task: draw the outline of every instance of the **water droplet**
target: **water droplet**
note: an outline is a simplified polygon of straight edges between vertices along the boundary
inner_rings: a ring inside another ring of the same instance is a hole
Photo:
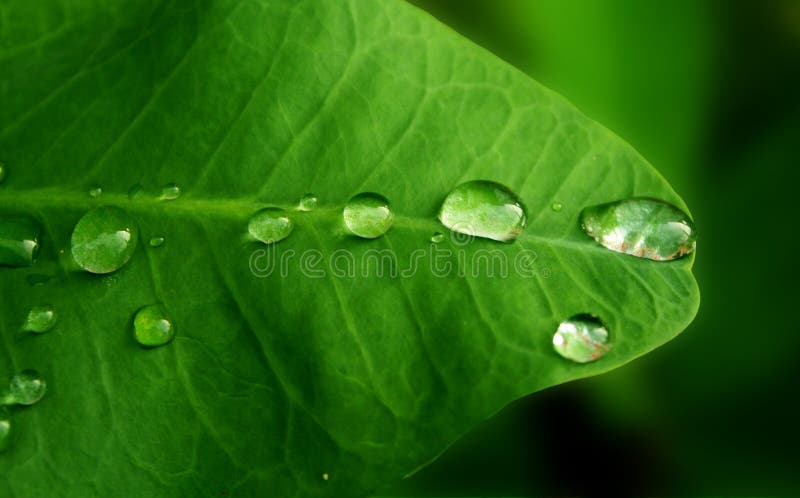
[[[609,336],[606,326],[597,317],[587,314],[578,314],[564,321],[560,324],[553,338],[553,344],[556,351],[563,357],[579,363],[587,363],[601,358],[611,347],[608,343]]]
[[[131,257],[135,250],[138,238],[135,222],[126,212],[119,208],[111,206],[105,206],[89,211],[79,220],[74,229],[71,238],[71,249],[72,257],[79,266],[90,273],[103,274],[112,272],[122,267]]]
[[[508,188],[495,182],[478,180],[461,184],[448,194],[442,205],[439,214],[440,221],[448,228],[459,233],[501,241],[513,240],[522,232],[526,225],[526,215],[525,210],[519,198]]]
[[[5,180],[6,176],[6,170],[5,166],[1,161],[0,163],[0,183],[1,183]]]
[[[563,206],[560,202],[553,202],[551,205],[551,209],[555,212],[559,212],[562,210]]]
[[[6,408],[0,406],[0,452],[7,450],[11,443],[13,436],[13,423],[10,414]]]
[[[330,477],[328,473],[323,473],[322,475],[322,479],[326,481],[328,481]]]
[[[257,212],[249,219],[248,226],[248,231],[251,236],[257,240],[268,244],[280,241],[288,237],[294,228],[294,223],[284,210],[274,207],[268,207]]]
[[[95,185],[90,188],[88,192],[90,197],[95,198],[96,198],[100,197],[103,192],[102,187],[98,185]]]
[[[162,188],[161,194],[159,198],[166,201],[173,200],[177,199],[182,193],[180,188],[177,184],[173,183],[169,183]]]
[[[694,251],[696,246],[696,232],[693,222],[684,212],[672,205],[659,200],[647,198],[634,198],[586,208],[581,214],[580,221],[585,233],[610,250],[656,261],[667,261],[677,259]]]
[[[152,247],[160,247],[165,241],[165,237],[161,236],[155,236],[157,237],[152,237],[149,241],[149,245]]]
[[[134,319],[134,335],[136,340],[141,346],[148,347],[154,347],[163,345],[172,340],[175,334],[175,327],[173,323],[167,315],[162,305],[158,304],[154,304],[143,307],[136,312]]]
[[[443,233],[439,232],[435,232],[432,236],[430,240],[434,243],[439,243],[443,241],[445,237]]]
[[[130,187],[128,191],[128,196],[129,200],[134,200],[140,198],[144,195],[144,189],[142,185],[137,183]]]
[[[11,266],[15,267],[30,266],[36,259],[39,249],[39,225],[30,218],[22,217],[15,218],[0,218],[0,266]]]
[[[298,206],[298,210],[303,211],[310,211],[314,210],[317,206],[318,202],[318,198],[310,193],[306,193],[300,200]]]
[[[43,333],[52,329],[56,323],[57,317],[55,310],[51,305],[39,305],[33,307],[29,312],[23,326],[23,330],[36,333]]]
[[[26,369],[17,374],[11,379],[8,392],[5,396],[2,404],[13,404],[32,405],[38,402],[44,395],[46,391],[46,382],[37,371],[30,369]]]
[[[375,193],[360,193],[350,199],[347,203],[343,211],[344,222],[349,231],[355,235],[364,238],[371,239],[379,237],[388,231],[394,222],[394,215],[390,209],[389,202],[385,197]]]

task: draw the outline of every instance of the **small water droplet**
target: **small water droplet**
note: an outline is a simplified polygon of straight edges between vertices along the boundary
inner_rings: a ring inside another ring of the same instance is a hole
[[[43,333],[52,329],[56,323],[57,317],[55,310],[51,305],[39,305],[33,307],[29,312],[22,329],[25,331],[37,333]]]
[[[165,237],[161,236],[155,236],[157,237],[152,237],[149,241],[149,245],[152,247],[160,247],[165,241]]]
[[[6,170],[5,166],[1,161],[0,163],[0,183],[1,183],[5,180],[6,176]]]
[[[284,210],[276,207],[269,207],[261,210],[252,215],[248,222],[248,233],[255,239],[264,243],[268,244],[280,241],[288,237],[294,228],[294,223]]]
[[[173,183],[169,183],[162,188],[161,194],[159,198],[165,201],[174,200],[181,196],[181,188],[177,184]]]
[[[563,357],[579,363],[587,363],[601,358],[611,347],[608,343],[609,336],[607,328],[597,317],[587,314],[578,314],[562,322],[553,337],[553,345],[556,351]]]
[[[559,212],[562,210],[563,206],[560,202],[553,202],[551,205],[551,209],[555,212]]]
[[[46,391],[46,382],[37,371],[30,369],[26,369],[13,376],[10,382],[8,393],[3,397],[2,404],[8,405],[11,404],[32,405],[41,400]]]
[[[435,232],[432,236],[430,240],[434,243],[439,243],[443,241],[445,237],[443,233],[439,232]]]
[[[310,193],[306,193],[300,200],[298,204],[298,210],[303,211],[310,211],[314,210],[317,206],[318,202],[318,198]]]
[[[93,185],[89,190],[88,192],[90,197],[95,198],[97,198],[101,196],[103,192],[102,187],[98,185]]]
[[[518,196],[506,187],[495,182],[478,180],[461,184],[448,194],[443,203],[439,213],[439,219],[448,228],[458,233],[501,241],[514,240],[523,230],[527,223],[525,210]]]
[[[0,218],[0,266],[9,266],[16,267],[29,266],[35,262],[39,249],[39,224],[27,217],[16,217],[14,218]]]
[[[691,253],[696,248],[696,232],[693,222],[685,213],[676,207],[661,200],[646,198],[633,198],[591,207],[584,209],[580,218],[581,226],[585,233],[610,250],[656,261],[670,261]]]
[[[394,217],[387,199],[379,194],[367,192],[358,194],[351,198],[344,207],[343,214],[344,222],[349,231],[355,235],[364,238],[371,239],[379,237],[387,232],[393,224]]]
[[[0,407],[0,452],[6,451],[10,445],[13,437],[13,424],[9,411],[4,407]]]
[[[135,200],[142,197],[144,194],[144,189],[142,185],[137,183],[132,185],[128,191],[128,196],[129,200]]]
[[[74,229],[71,238],[71,253],[74,260],[81,268],[91,273],[100,274],[110,273],[120,268],[128,262],[135,250],[138,238],[135,222],[126,212],[119,208],[111,206],[103,206],[90,211],[79,220]]]
[[[328,481],[330,477],[328,473],[323,473],[322,475],[322,479],[326,481]]]
[[[136,312],[134,319],[134,335],[136,340],[141,346],[148,347],[154,347],[163,345],[169,342],[174,338],[175,332],[175,327],[162,305],[158,304],[154,304],[143,307]]]

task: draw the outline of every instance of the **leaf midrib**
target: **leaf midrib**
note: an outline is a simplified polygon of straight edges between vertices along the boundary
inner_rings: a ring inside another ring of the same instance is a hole
[[[226,198],[199,198],[185,194],[175,200],[163,200],[150,194],[138,199],[130,199],[127,194],[111,193],[103,193],[97,198],[90,197],[86,191],[66,191],[50,189],[34,189],[32,190],[12,190],[5,192],[0,197],[0,208],[29,209],[33,210],[52,209],[66,209],[87,210],[105,205],[115,205],[136,213],[156,213],[166,215],[187,215],[195,216],[199,213],[215,218],[223,218],[243,221],[257,211],[266,207],[278,207],[301,219],[321,219],[334,223],[340,220],[343,205],[318,207],[312,211],[302,211],[297,209],[297,204],[273,203],[247,198],[234,199]],[[584,241],[575,240],[565,236],[558,237],[534,233],[533,227],[529,225],[516,240],[547,245],[551,247],[587,252],[598,252],[613,256],[625,256],[611,253],[588,238]],[[434,216],[430,218],[398,215],[396,212],[393,227],[404,228],[422,232],[428,235],[447,230]],[[498,243],[499,248],[510,244]]]

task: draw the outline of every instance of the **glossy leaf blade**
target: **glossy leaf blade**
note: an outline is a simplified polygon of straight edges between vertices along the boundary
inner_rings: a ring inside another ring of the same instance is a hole
[[[17,0],[4,3],[0,39],[0,155],[8,175],[0,188],[0,212],[34,217],[42,224],[40,260],[31,268],[1,269],[0,376],[35,367],[48,381],[48,396],[27,411],[15,412],[15,447],[0,455],[0,494],[14,496],[117,496],[122,489],[135,496],[360,496],[415,470],[474,425],[516,398],[556,384],[612,369],[666,342],[692,321],[699,300],[689,258],[664,265],[608,252],[581,233],[577,220],[582,207],[634,196],[650,196],[686,208],[662,177],[627,144],[522,74],[403,2],[295,0],[121,2],[111,5],[55,0],[35,6]],[[454,186],[474,178],[499,182],[517,193],[527,208],[528,226],[513,244],[447,239],[449,274],[437,276],[430,268],[432,234],[443,229],[435,218],[442,200]],[[105,277],[73,272],[58,252],[67,246],[73,225],[90,209],[105,204],[119,206],[136,219],[143,240],[164,235],[168,242],[157,249],[141,243],[125,267]],[[253,259],[265,246],[243,240],[250,215],[269,205],[291,210],[308,191],[320,199],[316,210],[296,214],[292,235],[271,246],[277,259],[294,251],[284,275],[251,269]],[[600,362],[573,365],[553,352],[552,335],[560,320],[578,313],[595,313],[608,325],[614,346]],[[348,199],[363,191],[380,193],[391,202],[395,222],[384,236],[370,241],[346,235],[340,213]],[[179,331],[170,344],[148,351],[137,346],[130,329],[135,310],[161,302]],[[59,328],[40,338],[13,335],[31,304],[49,302],[59,310]],[[317,250],[326,263],[336,250],[346,250],[356,261],[356,276],[336,276],[327,265],[322,273],[301,264],[301,255]],[[508,275],[474,274],[459,261],[460,250],[468,262],[482,251],[507,261]],[[376,274],[366,262],[375,250],[394,253],[398,276]],[[179,184],[182,196],[167,202],[158,198],[164,185]],[[413,275],[403,275],[419,250],[428,251]],[[27,285],[32,273],[52,275],[44,285]],[[514,261],[531,261],[533,272],[514,270]],[[103,188],[96,199],[86,193],[93,184]],[[149,193],[127,196],[138,183]]]

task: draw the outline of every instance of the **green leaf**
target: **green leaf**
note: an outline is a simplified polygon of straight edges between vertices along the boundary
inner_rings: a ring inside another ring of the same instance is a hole
[[[659,5],[633,0],[411,0],[533,77],[566,96],[585,113],[609,126],[648,157],[684,196],[694,186],[692,173],[697,169],[696,153],[704,132],[714,97],[712,85],[719,63],[714,49],[722,23],[712,4],[690,0],[679,0]]]
[[[37,406],[13,410],[16,441],[0,458],[0,496],[360,496],[400,478],[434,458],[460,435],[514,399],[549,386],[612,369],[670,340],[692,320],[699,300],[690,257],[664,264],[609,252],[581,233],[577,220],[582,207],[634,196],[653,196],[686,208],[664,179],[628,145],[547,90],[412,7],[398,1],[126,1],[113,4],[59,0],[35,3],[16,0],[0,5],[0,157],[8,174],[0,187],[0,214],[35,217],[42,226],[40,260],[29,268],[1,269],[0,376],[33,367],[45,377],[49,392]],[[472,178],[496,181],[516,192],[527,207],[527,229],[511,244],[451,237],[432,247],[438,208],[450,189]],[[118,205],[136,219],[142,242],[163,235],[164,243],[156,248],[141,242],[126,267],[105,276],[76,272],[67,253],[72,227],[91,208],[103,205]],[[554,353],[551,338],[560,320],[577,313],[595,313],[608,326],[613,348],[595,363],[576,365]],[[376,191],[390,200],[395,220],[388,234],[370,241],[345,234],[340,211],[348,199],[361,191]],[[245,240],[249,216],[267,206],[291,209],[307,191],[320,198],[317,210],[291,213],[295,226],[289,237],[269,247]],[[142,350],[132,335],[135,310],[159,302],[177,327],[174,341],[157,349]],[[31,306],[52,303],[60,319],[45,335],[18,334]],[[330,266],[339,254],[353,255],[355,276],[338,276]],[[430,270],[435,254],[447,250],[445,277]],[[378,275],[378,250],[393,253],[394,265]],[[183,193],[175,200],[159,199],[162,187],[175,182]],[[507,261],[509,275],[489,275],[487,261]],[[269,256],[285,262],[265,277],[263,264]],[[88,195],[99,184],[102,195]]]

